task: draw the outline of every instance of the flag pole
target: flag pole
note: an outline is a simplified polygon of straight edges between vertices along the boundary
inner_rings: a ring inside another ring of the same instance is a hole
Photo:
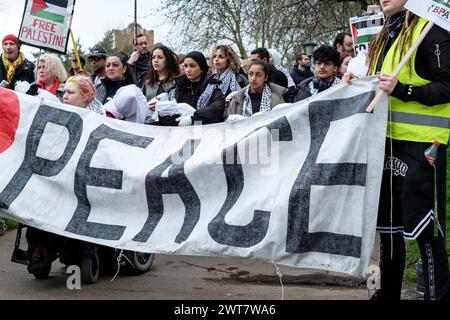
[[[419,37],[413,44],[407,53],[397,67],[392,74],[392,76],[397,77],[399,74],[401,70],[411,57],[416,49],[417,49],[434,25],[434,23],[430,21],[423,30],[420,36]],[[380,89],[379,88],[375,97],[370,104],[366,110],[366,112],[371,113],[376,105],[384,95],[384,91]]]
[[[134,45],[137,45],[137,33],[138,35],[137,26],[137,0],[134,0]]]
[[[72,29],[70,29],[70,33],[73,44],[74,49],[74,53],[78,64],[78,70],[79,72],[83,72],[84,71],[82,66],[81,63],[79,54],[76,42],[73,34]]]

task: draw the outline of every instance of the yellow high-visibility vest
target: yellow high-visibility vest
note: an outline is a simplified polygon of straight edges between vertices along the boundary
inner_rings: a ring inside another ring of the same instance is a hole
[[[405,102],[393,97],[389,97],[390,101],[390,109],[387,136],[394,139],[417,142],[427,142],[432,143],[436,140],[443,144],[448,144],[450,132],[450,102],[443,104],[430,107],[421,104],[417,102]],[[417,49],[411,58],[411,62],[406,64],[401,70],[398,79],[401,83],[417,86],[425,85],[432,82],[422,78],[416,73],[415,64]],[[394,56],[395,49],[404,34],[400,34],[389,50],[385,58],[381,71],[382,73],[391,74],[401,60],[400,53],[398,49]],[[413,43],[415,42],[428,22],[421,17],[413,31]],[[376,60],[375,66],[378,64]]]

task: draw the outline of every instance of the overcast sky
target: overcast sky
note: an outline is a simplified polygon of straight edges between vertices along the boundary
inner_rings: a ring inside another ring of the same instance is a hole
[[[103,38],[106,31],[112,29],[120,29],[124,28],[134,21],[134,0],[108,0],[76,0],[72,29],[74,33],[75,38],[80,38],[85,51]],[[138,22],[147,30],[155,30],[155,42],[160,42],[167,43],[167,37],[170,26],[164,22],[164,15],[155,11],[160,5],[160,0],[138,0]],[[6,35],[11,33],[17,35],[20,27],[25,4],[25,0],[0,0],[0,40]],[[36,49],[27,46],[23,46],[23,51],[27,54]],[[69,41],[68,51],[71,51],[73,47]]]

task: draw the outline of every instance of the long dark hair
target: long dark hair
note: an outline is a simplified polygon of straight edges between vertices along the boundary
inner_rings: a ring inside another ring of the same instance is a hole
[[[155,85],[155,84],[159,79],[159,75],[153,67],[152,61],[154,52],[158,49],[162,51],[164,56],[166,60],[165,64],[165,74],[166,76],[164,81],[169,82],[173,81],[180,72],[179,65],[176,58],[176,54],[169,48],[163,45],[158,45],[151,51],[151,57],[152,57],[149,61],[148,71],[146,77],[146,83],[151,86]]]
[[[123,52],[119,51],[111,54],[107,57],[115,57],[119,58],[119,59],[123,65],[127,67],[126,71],[124,75],[127,85],[131,84],[138,85],[138,83],[136,79],[136,77],[132,69],[132,66],[128,64],[128,56]]]

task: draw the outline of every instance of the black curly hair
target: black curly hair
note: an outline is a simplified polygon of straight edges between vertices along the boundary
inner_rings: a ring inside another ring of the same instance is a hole
[[[322,45],[316,49],[313,54],[314,60],[316,62],[322,62],[331,61],[335,66],[339,66],[340,55],[338,51],[336,49],[329,45]]]

